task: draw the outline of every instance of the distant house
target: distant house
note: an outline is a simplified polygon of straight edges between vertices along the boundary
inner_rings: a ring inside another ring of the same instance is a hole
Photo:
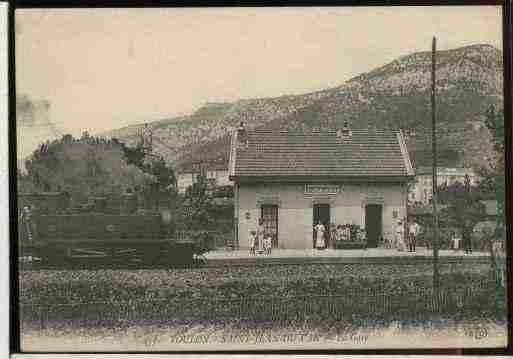
[[[346,125],[343,129],[299,130],[272,130],[239,128],[232,136],[230,159],[230,178],[235,184],[235,226],[236,240],[241,248],[247,247],[249,233],[256,228],[259,218],[263,220],[265,229],[273,238],[273,246],[281,248],[293,248],[304,249],[313,247],[313,227],[316,223],[331,224],[354,224],[366,229],[368,247],[377,247],[381,237],[393,236],[397,222],[406,217],[407,195],[407,183],[413,179],[414,173],[403,136],[400,131],[382,130],[351,130]]]
[[[408,207],[408,216],[412,218],[414,220],[421,218],[425,218],[430,217],[433,215],[433,209],[432,205],[422,204],[416,204]],[[447,205],[439,204],[438,204],[437,208],[437,212],[439,213],[446,208],[447,208]]]
[[[416,171],[416,176],[412,187],[409,192],[408,198],[410,203],[421,202],[419,203],[428,204],[432,197],[433,186],[432,185],[432,168],[428,167],[419,167]],[[479,178],[471,168],[456,168],[438,167],[437,172],[437,186],[445,185],[449,186],[457,182],[464,184],[466,175],[468,175],[470,179],[470,184],[473,186],[477,184]]]
[[[228,165],[227,161],[196,161],[181,165],[177,169],[177,176],[178,192],[182,194],[197,181],[197,177],[202,173],[206,177],[209,189],[213,189],[217,187],[228,186],[233,186],[233,182],[229,178]]]

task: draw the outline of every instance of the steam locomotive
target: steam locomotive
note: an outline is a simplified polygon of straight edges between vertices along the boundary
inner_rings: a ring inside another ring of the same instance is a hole
[[[37,258],[41,263],[62,264],[81,258],[85,259],[102,258],[112,261],[133,261],[153,265],[179,266],[192,264],[195,254],[201,253],[203,246],[201,237],[194,232],[181,231],[176,225],[173,209],[168,206],[162,206],[150,210],[138,208],[138,199],[136,194],[126,193],[122,197],[117,211],[108,206],[108,199],[100,197],[92,198],[87,204],[80,207],[71,208],[69,194],[61,192],[49,192],[45,193],[21,194],[18,197],[20,212],[18,223],[20,256]]]

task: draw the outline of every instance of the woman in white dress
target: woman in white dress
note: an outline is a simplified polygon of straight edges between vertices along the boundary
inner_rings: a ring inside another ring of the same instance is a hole
[[[396,249],[399,251],[406,251],[406,247],[404,239],[404,226],[402,221],[399,221],[396,228],[396,240],[395,238],[396,245]]]
[[[319,222],[316,227],[316,233],[317,231],[316,240],[316,247],[317,249],[321,249],[324,248],[325,244],[324,239],[325,226],[320,222]]]

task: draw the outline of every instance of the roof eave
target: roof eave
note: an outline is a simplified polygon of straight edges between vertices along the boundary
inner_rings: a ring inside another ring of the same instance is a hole
[[[403,159],[407,173],[410,176],[415,176],[415,171],[412,165],[408,150],[407,149],[406,143],[403,135],[402,130],[399,130],[397,135],[400,148]]]
[[[264,176],[253,176],[231,175],[228,177],[232,181],[239,183],[243,182],[248,183],[259,183],[263,182],[272,183],[310,183],[343,182],[348,183],[369,182],[402,183],[410,181],[414,179],[414,176],[410,175],[384,176],[365,175],[357,176],[308,176],[286,175]]]
[[[236,151],[237,137],[237,131],[233,131],[231,138],[230,144],[229,163],[228,167],[229,175],[229,179],[232,180],[232,176],[236,175],[235,174]]]

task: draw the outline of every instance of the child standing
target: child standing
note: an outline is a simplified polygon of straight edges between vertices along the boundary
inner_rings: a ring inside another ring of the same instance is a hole
[[[265,251],[267,255],[271,255],[272,245],[272,238],[270,235],[266,237],[265,242]]]
[[[249,240],[250,255],[255,255],[255,251],[256,237],[256,231],[252,230],[250,233]]]
[[[360,228],[357,233],[357,240],[360,242],[365,242],[366,240],[366,232],[364,228]]]
[[[258,253],[260,254],[264,252],[265,251],[264,247],[265,233],[264,221],[263,218],[259,218],[258,223],[257,233],[258,249]]]

